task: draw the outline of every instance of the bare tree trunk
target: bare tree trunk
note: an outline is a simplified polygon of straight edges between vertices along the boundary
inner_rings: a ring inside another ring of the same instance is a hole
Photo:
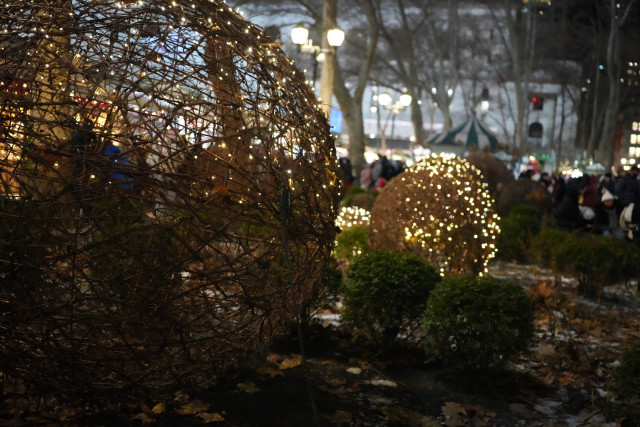
[[[322,104],[322,109],[326,117],[329,118],[331,109],[332,98],[334,89],[334,79],[336,64],[336,55],[333,47],[329,45],[327,37],[328,31],[337,26],[337,0],[324,0],[321,48],[324,53],[324,60],[321,72],[321,86],[320,97]]]
[[[502,41],[510,58],[515,98],[515,127],[514,144],[516,151],[526,148],[528,125],[527,127],[529,108],[529,88],[532,64],[534,56],[534,48],[536,25],[534,13],[524,13],[524,26],[518,25],[513,15],[519,13],[513,10],[513,3],[509,0],[503,0],[503,9],[505,16],[506,33],[501,34]],[[493,8],[489,5],[490,10],[496,23],[500,20]]]
[[[626,4],[625,8],[620,17],[616,16],[619,5],[615,0],[609,0],[608,7],[610,16],[609,25],[609,35],[607,45],[606,56],[608,84],[609,93],[600,142],[600,149],[602,152],[602,157],[600,160],[604,163],[613,164],[615,132],[620,105],[621,93],[620,79],[622,70],[620,46],[620,29],[624,24],[634,6],[635,0],[633,0]],[[591,147],[590,155],[593,155],[596,147]]]
[[[340,67],[336,67],[335,72],[334,92],[342,110],[349,137],[349,148],[350,158],[354,174],[358,183],[361,169],[365,163],[364,155],[365,145],[364,123],[362,110],[364,91],[369,82],[369,76],[375,56],[379,35],[379,26],[371,0],[361,0],[360,4],[369,24],[369,36],[367,48],[363,57],[363,61],[358,76],[357,86],[352,95],[346,86],[346,82],[342,74]]]

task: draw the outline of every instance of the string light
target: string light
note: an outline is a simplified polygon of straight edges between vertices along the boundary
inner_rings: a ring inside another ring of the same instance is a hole
[[[344,231],[356,226],[369,226],[371,214],[368,210],[362,208],[356,207],[342,207],[340,211],[336,220],[336,226],[340,228],[343,232]]]
[[[30,282],[4,278],[0,298],[21,311],[26,300],[12,305],[17,295],[34,294],[43,328],[59,334],[50,338],[64,344],[52,351],[29,324],[13,324],[11,349],[39,348],[37,372],[26,353],[12,355],[18,360],[16,369],[35,382],[58,383],[62,362],[70,368],[64,383],[76,390],[87,386],[81,371],[67,364],[75,360],[93,360],[100,388],[114,390],[133,389],[155,393],[183,378],[189,386],[199,386],[217,376],[217,370],[258,348],[292,318],[291,293],[283,288],[288,276],[278,212],[281,184],[290,189],[291,209],[286,225],[292,236],[288,243],[297,302],[308,299],[334,243],[339,194],[334,142],[318,101],[303,77],[278,46],[222,2],[171,2],[73,0],[64,11],[58,3],[10,0],[0,10],[0,60],[4,71],[0,88],[0,188],[2,198],[29,202],[29,210],[39,221],[25,221],[17,215],[0,212],[3,226],[25,232],[13,233],[8,246],[33,248],[33,236],[44,236],[36,243],[42,259],[0,258],[0,264],[44,275]],[[87,120],[94,127],[81,130]],[[124,355],[137,363],[121,360]]]
[[[389,182],[382,190],[377,198],[371,213],[370,238],[372,247],[410,251],[426,259],[444,275],[473,274],[484,274],[491,259],[495,257],[497,237],[500,231],[498,225],[499,219],[493,208],[493,202],[479,170],[465,160],[452,155],[440,155],[432,154]]]

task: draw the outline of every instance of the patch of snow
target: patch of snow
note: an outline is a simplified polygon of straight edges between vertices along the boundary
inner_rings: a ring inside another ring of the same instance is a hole
[[[537,411],[546,415],[552,415],[561,407],[562,403],[557,401],[545,400],[547,401],[543,400],[539,402],[541,403],[535,405],[534,408]]]

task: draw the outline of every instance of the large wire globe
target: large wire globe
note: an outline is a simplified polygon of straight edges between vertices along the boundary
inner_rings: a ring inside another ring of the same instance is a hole
[[[219,0],[145,1],[77,0],[43,2],[8,0],[0,9],[0,302],[0,370],[5,376],[26,382],[41,391],[96,397],[116,393],[156,396],[180,387],[206,387],[226,368],[260,348],[295,318],[294,306],[308,299],[335,239],[339,196],[335,149],[327,123],[303,75],[273,41]]]
[[[388,182],[382,189],[375,202],[371,214],[369,233],[371,247],[375,249],[389,249],[413,253],[425,259],[444,276],[464,274],[484,274],[491,259],[495,256],[497,237],[499,233],[498,216],[494,211],[493,202],[480,172],[467,161],[456,156],[434,155],[412,165],[409,169]]]

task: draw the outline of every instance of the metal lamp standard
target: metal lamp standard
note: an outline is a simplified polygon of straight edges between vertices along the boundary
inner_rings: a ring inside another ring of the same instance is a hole
[[[377,101],[381,106],[390,111],[391,117],[391,131],[390,133],[392,141],[394,139],[395,123],[396,116],[403,110],[412,104],[412,96],[404,92],[394,103],[391,95],[385,92],[378,94],[377,97]],[[386,151],[386,138],[384,130],[383,128],[381,131],[381,151]]]
[[[335,52],[336,48],[342,45],[345,37],[344,31],[336,27],[327,30],[326,35],[322,44],[328,47],[314,45],[312,40],[309,37],[309,30],[302,25],[298,25],[291,30],[291,37],[294,44],[298,45],[300,51],[306,53],[313,55],[313,72],[312,85],[315,92],[315,85],[317,78],[317,68],[319,62],[323,63],[321,87],[320,88],[320,96],[323,101],[323,109],[327,117],[329,117],[331,100],[333,93],[333,80],[332,78],[335,67]]]

